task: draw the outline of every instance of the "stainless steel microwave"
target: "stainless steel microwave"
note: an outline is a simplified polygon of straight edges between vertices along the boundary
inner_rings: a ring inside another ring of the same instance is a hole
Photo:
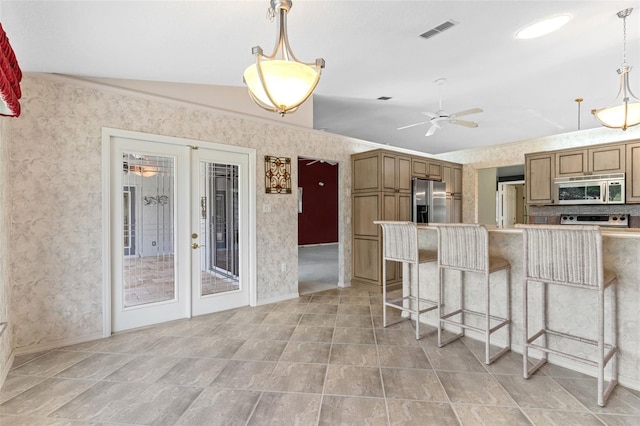
[[[625,177],[624,173],[615,173],[617,174],[583,176],[563,178],[559,178],[554,180],[556,200],[558,204],[625,204]]]

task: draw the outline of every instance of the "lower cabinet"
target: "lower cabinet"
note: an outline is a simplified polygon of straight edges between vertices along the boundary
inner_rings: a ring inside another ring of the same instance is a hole
[[[353,195],[353,222],[352,259],[353,270],[351,282],[353,286],[367,287],[369,290],[382,291],[383,282],[382,275],[382,231],[380,226],[372,223],[377,220],[402,221],[411,221],[411,194],[387,192],[374,192]],[[387,262],[386,279],[387,291],[402,287],[402,265],[395,262]]]

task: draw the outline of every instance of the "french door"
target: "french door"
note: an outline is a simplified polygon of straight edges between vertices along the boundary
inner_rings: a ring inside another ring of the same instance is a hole
[[[250,156],[246,153],[195,147],[179,144],[112,136],[110,143],[111,185],[111,325],[112,331],[119,331],[232,308],[249,304],[250,276],[250,252],[249,196]]]

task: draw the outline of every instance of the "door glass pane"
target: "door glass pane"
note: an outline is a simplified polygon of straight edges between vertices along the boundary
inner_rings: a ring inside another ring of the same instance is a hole
[[[199,235],[200,247],[200,292],[202,296],[231,291],[239,290],[238,217],[238,166],[206,162],[200,162],[200,214]]]
[[[174,158],[133,153],[124,153],[123,158],[123,239],[124,253],[122,274],[124,307],[129,307],[172,300],[176,299],[176,284],[174,258]]]

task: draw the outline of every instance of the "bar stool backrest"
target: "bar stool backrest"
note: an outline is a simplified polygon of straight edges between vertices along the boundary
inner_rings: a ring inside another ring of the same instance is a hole
[[[524,273],[527,279],[579,287],[602,288],[603,282],[602,236],[599,226],[536,225],[515,225],[523,230],[524,248]]]
[[[484,225],[476,224],[445,224],[436,223],[430,224],[438,228],[438,265],[448,268],[481,273],[487,273],[489,268],[488,231]]]
[[[417,227],[414,222],[386,221],[375,221],[374,223],[381,225],[383,232],[383,239],[384,255],[385,259],[402,262],[409,262],[418,263],[418,246]]]

